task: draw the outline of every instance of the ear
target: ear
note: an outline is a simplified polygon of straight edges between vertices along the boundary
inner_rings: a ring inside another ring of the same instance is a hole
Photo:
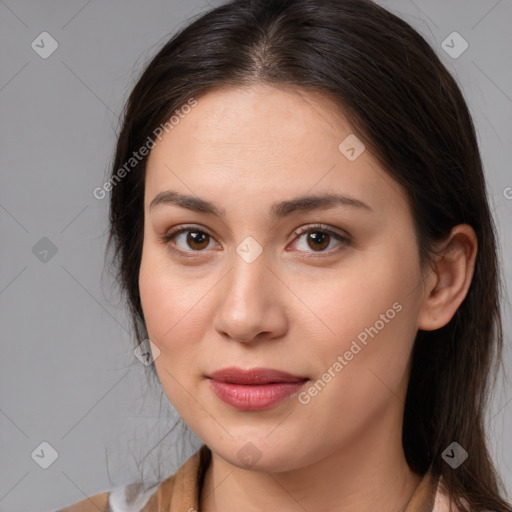
[[[448,238],[437,244],[435,260],[425,279],[424,294],[418,317],[418,329],[429,331],[443,327],[450,321],[465,297],[472,281],[478,246],[477,238],[473,228],[467,224],[459,224],[452,229]]]

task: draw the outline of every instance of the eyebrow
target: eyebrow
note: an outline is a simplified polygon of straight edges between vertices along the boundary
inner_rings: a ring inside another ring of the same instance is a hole
[[[276,221],[284,218],[296,212],[303,212],[322,209],[327,209],[342,205],[372,212],[374,211],[369,205],[358,199],[343,194],[335,193],[327,193],[320,195],[309,195],[274,203],[271,207],[269,212],[272,219]],[[149,208],[150,211],[158,206],[167,205],[176,205],[194,211],[207,214],[211,214],[221,218],[225,217],[225,211],[217,206],[213,203],[200,198],[196,196],[184,195],[174,191],[170,190],[159,193],[155,196],[151,202]]]

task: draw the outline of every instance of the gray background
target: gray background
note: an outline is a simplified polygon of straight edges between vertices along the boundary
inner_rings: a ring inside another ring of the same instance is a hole
[[[1,161],[0,214],[1,240],[0,279],[1,350],[0,375],[0,511],[49,511],[139,478],[136,460],[151,452],[142,467],[150,480],[152,467],[159,462],[158,449],[162,450],[164,473],[171,474],[200,444],[195,436],[182,447],[181,437],[167,434],[176,416],[161,389],[149,387],[145,377],[146,367],[134,357],[128,317],[103,266],[106,237],[108,199],[96,200],[91,192],[106,181],[120,110],[143,65],[186,19],[218,1],[123,0],[0,0],[0,149]],[[457,79],[469,104],[476,125],[501,243],[506,283],[512,282],[511,268],[512,162],[512,76],[510,62],[512,10],[511,0],[381,0],[381,4],[404,18],[425,36]],[[501,379],[488,417],[490,445],[510,495],[512,491],[512,391]],[[448,55],[441,44],[451,32],[458,31],[470,46],[456,60]],[[59,43],[55,53],[43,60],[30,45],[45,30]],[[57,451],[58,457],[48,469],[42,469],[31,455],[45,441]],[[505,368],[512,367],[510,305],[505,304]],[[105,454],[108,449],[108,474]]]

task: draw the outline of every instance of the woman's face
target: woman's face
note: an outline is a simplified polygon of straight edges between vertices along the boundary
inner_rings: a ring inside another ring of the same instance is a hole
[[[145,188],[144,239],[139,281],[141,298],[149,339],[161,350],[154,364],[167,396],[192,430],[217,454],[234,465],[280,471],[304,467],[337,451],[372,450],[367,440],[385,435],[399,441],[410,354],[417,328],[423,292],[413,221],[404,191],[354,138],[351,126],[329,99],[321,95],[257,85],[244,89],[222,88],[205,94],[156,145],[148,158]],[[294,375],[297,381],[286,384],[213,384],[211,373],[230,367],[275,369]],[[192,198],[187,207],[163,199],[150,206],[157,195],[169,191]],[[304,196],[320,198],[328,194],[346,195],[355,201],[295,201]],[[189,229],[164,242],[165,234],[179,226]],[[198,207],[198,200],[211,205],[219,214]]]

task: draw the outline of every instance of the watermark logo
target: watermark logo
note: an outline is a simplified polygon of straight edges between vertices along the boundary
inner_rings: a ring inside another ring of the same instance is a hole
[[[236,251],[243,260],[247,263],[251,263],[257,259],[261,254],[263,250],[261,246],[252,236],[248,236],[237,246]]]
[[[250,468],[260,460],[262,456],[262,452],[251,442],[247,442],[237,453],[237,457],[242,463],[246,468]]]
[[[339,144],[338,148],[341,153],[350,161],[354,161],[366,150],[364,143],[354,134],[350,134]]]
[[[135,357],[142,363],[146,366],[151,365],[160,355],[160,351],[156,344],[149,339],[145,339],[135,348],[134,353]]]
[[[57,247],[50,239],[46,237],[42,237],[32,248],[32,253],[43,263],[47,263],[58,251]]]
[[[57,49],[59,45],[57,41],[47,32],[42,32],[32,41],[31,46],[34,51],[43,59],[49,58]]]
[[[31,454],[31,456],[36,463],[43,469],[47,469],[49,467],[57,460],[58,456],[58,452],[47,442],[43,441],[35,448]]]
[[[442,457],[454,470],[458,467],[468,458],[468,454],[461,445],[456,442],[452,442],[442,453]]]
[[[460,57],[468,48],[468,42],[464,39],[460,33],[455,31],[450,34],[447,37],[441,44],[443,49],[451,58],[456,59]]]

